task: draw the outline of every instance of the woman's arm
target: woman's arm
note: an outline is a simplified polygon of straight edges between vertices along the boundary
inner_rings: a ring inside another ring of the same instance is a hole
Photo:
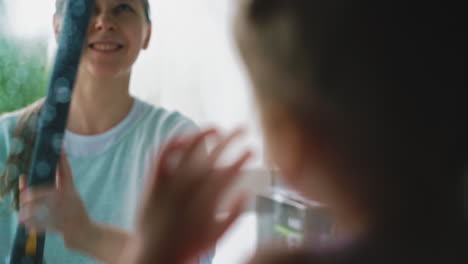
[[[94,222],[91,222],[85,226],[76,229],[76,232],[68,234],[64,234],[64,239],[66,246],[70,249],[84,253],[104,263],[116,263],[118,260],[119,254],[130,240],[130,233],[124,230]]]
[[[61,154],[57,175],[56,186],[43,187],[39,187],[31,189],[26,189],[26,180],[24,176],[20,178],[21,205],[19,217],[21,222],[29,229],[33,229],[39,232],[50,230],[57,232],[61,234],[67,247],[72,250],[81,252],[95,258],[100,261],[106,263],[115,263],[118,256],[128,241],[130,234],[125,231],[109,226],[98,223],[91,219],[84,204],[73,183],[73,179],[71,169],[66,158],[65,154]]]

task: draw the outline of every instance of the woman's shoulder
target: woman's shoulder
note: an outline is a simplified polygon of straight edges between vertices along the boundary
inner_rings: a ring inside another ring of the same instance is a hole
[[[12,134],[17,124],[21,117],[26,115],[28,114],[37,113],[40,109],[44,102],[44,98],[42,98],[25,107],[15,111],[0,114],[0,134],[4,134],[7,132],[11,134]]]
[[[1,152],[7,148],[8,148],[9,144],[9,143],[12,139],[13,134],[17,123],[23,111],[19,110],[14,112],[6,113],[0,115],[0,152]]]
[[[24,111],[24,109],[23,109],[12,112],[4,113],[0,115],[0,127],[2,131],[0,131],[0,133],[4,133],[5,132],[4,129],[10,130],[14,129],[15,126],[21,115]]]
[[[163,107],[157,106],[151,104],[138,99],[136,99],[139,106],[145,114],[142,122],[144,126],[146,131],[156,132],[164,137],[170,137],[173,135],[188,133],[192,133],[199,130],[198,126],[197,126],[193,120],[178,111],[174,110],[169,110]]]

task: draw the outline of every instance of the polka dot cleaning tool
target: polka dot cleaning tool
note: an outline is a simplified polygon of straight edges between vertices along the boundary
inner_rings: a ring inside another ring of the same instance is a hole
[[[34,146],[28,178],[28,187],[34,187],[46,185],[55,185],[55,176],[68,116],[69,109],[72,96],[72,89],[74,85],[90,18],[94,8],[95,0],[69,0],[67,4],[66,12],[63,18],[62,27],[58,45],[58,49],[44,105],[41,110],[36,130],[36,141]],[[9,259],[9,264],[43,264],[43,260],[45,241],[45,234],[29,231],[23,226],[19,224]]]

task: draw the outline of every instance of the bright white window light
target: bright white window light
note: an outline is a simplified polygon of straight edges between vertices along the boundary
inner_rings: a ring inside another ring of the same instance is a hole
[[[7,24],[6,30],[10,33],[19,38],[33,38],[45,36],[52,33],[52,17],[54,10],[54,0],[8,0],[5,1],[7,13],[6,25]]]

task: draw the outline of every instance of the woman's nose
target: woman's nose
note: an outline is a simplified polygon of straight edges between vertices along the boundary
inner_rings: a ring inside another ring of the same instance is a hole
[[[107,14],[103,13],[102,13],[95,16],[94,26],[94,30],[101,31],[113,31],[116,29],[116,25],[112,18]]]

